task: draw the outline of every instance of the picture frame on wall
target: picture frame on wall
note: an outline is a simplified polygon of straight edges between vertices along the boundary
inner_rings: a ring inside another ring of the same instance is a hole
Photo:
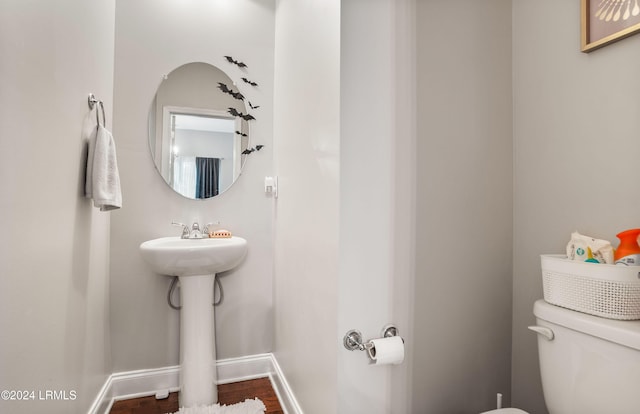
[[[587,53],[609,44],[630,36],[636,33],[640,32],[640,0],[581,0],[581,51]]]

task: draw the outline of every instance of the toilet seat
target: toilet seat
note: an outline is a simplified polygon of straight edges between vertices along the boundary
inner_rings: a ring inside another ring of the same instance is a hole
[[[528,413],[522,410],[515,408],[501,408],[503,409],[499,409],[483,412],[479,414],[528,414]]]

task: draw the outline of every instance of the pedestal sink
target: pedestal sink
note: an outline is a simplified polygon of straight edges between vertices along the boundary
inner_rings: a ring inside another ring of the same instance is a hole
[[[167,237],[146,241],[140,245],[140,251],[145,261],[159,274],[179,277],[182,307],[180,318],[180,407],[188,407],[213,404],[217,402],[217,374],[216,370],[213,289],[215,274],[234,268],[242,261],[247,250],[247,243],[245,239],[236,236],[228,238],[183,239],[179,237]]]

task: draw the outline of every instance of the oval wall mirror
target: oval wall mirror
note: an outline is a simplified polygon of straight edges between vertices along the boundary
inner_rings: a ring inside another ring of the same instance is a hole
[[[195,62],[180,66],[167,75],[159,86],[149,112],[148,126],[150,151],[157,170],[168,185],[179,194],[190,199],[206,199],[220,194],[229,188],[239,177],[246,157],[243,153],[249,146],[249,123],[240,116],[234,116],[232,112],[247,113],[243,98],[230,78],[223,71],[208,63]]]

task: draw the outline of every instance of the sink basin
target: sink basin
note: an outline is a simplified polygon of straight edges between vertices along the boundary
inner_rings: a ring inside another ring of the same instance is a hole
[[[247,252],[247,241],[240,237],[220,238],[184,239],[177,237],[165,237],[146,241],[140,245],[140,250],[144,259],[156,273],[173,276],[186,276],[216,274],[233,268],[241,262]]]

